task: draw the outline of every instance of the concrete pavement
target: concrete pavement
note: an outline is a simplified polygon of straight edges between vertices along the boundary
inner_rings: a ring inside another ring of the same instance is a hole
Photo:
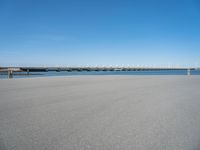
[[[52,77],[4,80],[0,80],[0,150],[200,150],[200,76],[81,76],[79,77]]]

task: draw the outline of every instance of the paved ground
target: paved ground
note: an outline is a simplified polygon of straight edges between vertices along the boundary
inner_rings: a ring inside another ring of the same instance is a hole
[[[200,150],[200,76],[86,76],[82,77],[56,77],[42,78],[22,79],[0,80],[0,150]]]

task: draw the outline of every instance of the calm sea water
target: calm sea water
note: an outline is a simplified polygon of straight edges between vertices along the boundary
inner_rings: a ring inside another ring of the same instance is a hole
[[[185,70],[168,70],[164,71],[93,71],[89,72],[85,71],[79,72],[69,72],[65,71],[57,72],[52,71],[46,72],[39,72],[33,73],[35,72],[29,73],[32,74],[28,76],[24,73],[20,73],[14,74],[14,78],[25,78],[40,77],[57,76],[72,76],[95,75],[187,75],[187,71]],[[200,75],[200,70],[192,70],[191,73],[193,75]],[[7,78],[7,74],[0,74],[0,79],[4,79]]]

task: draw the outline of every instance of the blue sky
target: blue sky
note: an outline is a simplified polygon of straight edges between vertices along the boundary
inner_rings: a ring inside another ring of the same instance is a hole
[[[0,0],[0,66],[96,66],[110,65],[137,66],[200,66],[200,0]]]

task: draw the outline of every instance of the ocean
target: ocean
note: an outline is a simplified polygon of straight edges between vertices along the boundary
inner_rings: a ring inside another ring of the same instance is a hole
[[[25,78],[42,77],[59,76],[75,76],[92,75],[187,75],[187,70],[164,70],[160,71],[85,71],[77,72],[79,71],[70,72],[64,71],[58,72],[54,71],[44,72],[30,72],[30,75],[26,75],[26,73],[25,72],[17,73],[14,74],[13,78]],[[200,70],[192,70],[191,73],[191,75],[200,75]],[[7,74],[3,73],[5,74],[0,73],[0,79],[3,79],[8,78]]]

